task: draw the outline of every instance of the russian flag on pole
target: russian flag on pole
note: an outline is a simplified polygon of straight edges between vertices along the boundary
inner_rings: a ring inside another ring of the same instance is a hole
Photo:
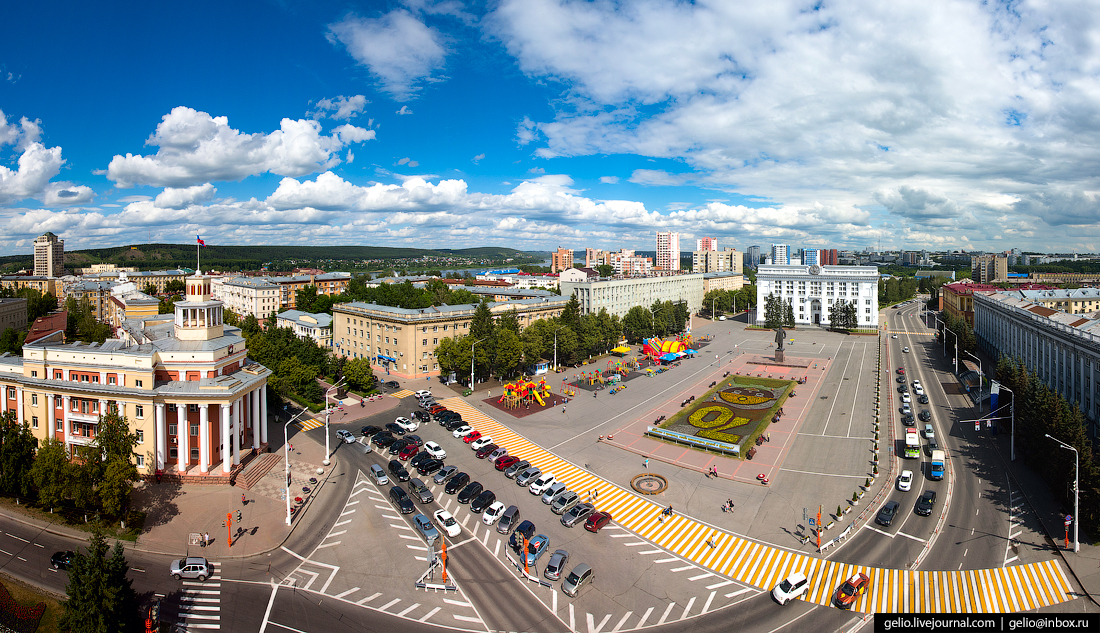
[[[196,237],[197,241],[198,244],[205,247],[205,243],[201,238],[201,237],[197,235]]]

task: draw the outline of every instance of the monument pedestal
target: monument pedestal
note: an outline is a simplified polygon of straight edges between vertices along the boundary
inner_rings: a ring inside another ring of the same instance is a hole
[[[784,350],[778,349],[775,351],[774,358],[777,363],[785,363],[784,356]]]

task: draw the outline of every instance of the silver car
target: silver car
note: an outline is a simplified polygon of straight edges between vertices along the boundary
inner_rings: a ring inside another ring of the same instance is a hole
[[[175,580],[186,579],[196,579],[203,583],[211,574],[210,566],[207,560],[201,557],[188,557],[184,559],[173,560],[170,567],[170,574]]]
[[[515,477],[526,468],[530,467],[530,463],[526,460],[521,460],[505,469],[504,473],[507,478],[511,479]]]
[[[582,586],[594,578],[594,571],[589,565],[582,563],[575,567],[566,578],[562,585],[562,591],[571,597],[575,597]]]
[[[539,468],[531,466],[520,473],[516,478],[516,484],[523,487],[527,486],[542,474]]]
[[[589,503],[580,503],[564,514],[561,519],[561,524],[566,527],[573,527],[579,523],[581,523],[590,515],[595,511],[593,504]]]
[[[565,549],[558,549],[552,555],[544,571],[544,577],[548,580],[554,581],[559,580],[570,555]]]
[[[576,492],[565,490],[556,496],[551,504],[551,511],[556,514],[562,515],[570,510],[580,502],[580,499]]]
[[[433,477],[434,484],[441,485],[445,483],[458,472],[457,466],[449,465],[444,467]]]

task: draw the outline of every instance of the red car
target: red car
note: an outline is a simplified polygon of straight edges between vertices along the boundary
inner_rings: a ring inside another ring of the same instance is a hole
[[[444,406],[437,404],[432,406],[429,410],[429,414],[436,415],[447,410]]]
[[[481,433],[475,430],[469,434],[462,438],[464,443],[469,444],[482,437]]]
[[[516,463],[520,461],[518,457],[513,456],[509,455],[505,455],[497,460],[495,464],[495,468],[499,471],[503,471],[507,468]]]
[[[398,457],[402,460],[406,460],[416,455],[418,451],[418,447],[414,444],[410,444],[404,448],[399,452]]]
[[[604,511],[600,511],[589,516],[584,525],[585,529],[591,532],[596,533],[603,527],[609,523],[612,519],[612,515],[609,513]]]
[[[485,458],[499,447],[493,443],[489,443],[476,451],[475,454],[478,459],[483,459]]]
[[[852,608],[859,596],[864,594],[869,584],[869,580],[868,576],[862,573],[856,573],[846,580],[837,590],[834,599],[834,603],[838,608],[848,610]]]
[[[899,367],[897,370],[897,374],[902,375],[906,374],[905,373],[905,371],[904,367]]]

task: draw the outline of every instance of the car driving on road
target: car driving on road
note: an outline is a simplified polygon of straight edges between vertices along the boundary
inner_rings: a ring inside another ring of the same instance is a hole
[[[889,527],[897,513],[899,502],[891,500],[886,503],[880,510],[875,520],[876,523],[885,527]]]
[[[847,579],[837,590],[834,596],[834,603],[838,608],[848,610],[852,608],[858,597],[864,594],[869,583],[869,577],[862,573],[856,573]]]
[[[916,514],[923,516],[930,516],[932,512],[936,499],[936,492],[932,490],[925,490],[921,495],[916,504],[915,509]]]
[[[784,605],[788,601],[796,599],[808,591],[809,587],[809,582],[806,576],[801,572],[794,572],[781,582],[773,589],[772,596],[780,605]]]
[[[908,492],[911,488],[913,477],[913,471],[904,469],[898,479],[898,490]]]
[[[433,515],[437,524],[441,528],[451,537],[457,537],[461,532],[461,527],[455,518],[446,509],[439,509]]]

